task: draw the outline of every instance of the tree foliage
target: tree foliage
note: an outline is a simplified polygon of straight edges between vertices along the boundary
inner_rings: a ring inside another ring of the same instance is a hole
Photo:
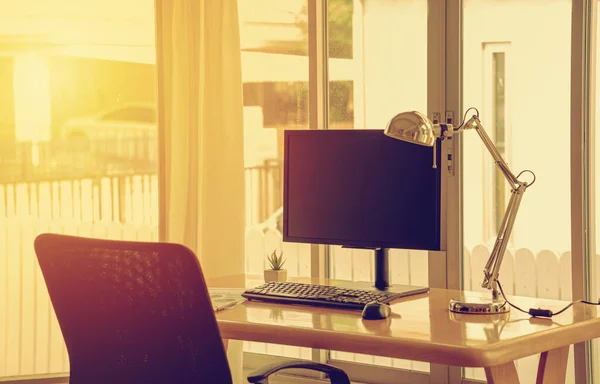
[[[328,49],[330,58],[352,58],[352,28],[353,6],[353,0],[328,0]],[[299,27],[303,32],[305,41],[308,41],[308,10],[306,4],[297,16],[297,20]]]

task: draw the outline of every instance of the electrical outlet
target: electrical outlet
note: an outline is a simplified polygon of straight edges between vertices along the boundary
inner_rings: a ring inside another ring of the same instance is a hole
[[[440,113],[438,112],[433,112],[432,115],[432,120],[433,124],[439,124],[440,122]]]

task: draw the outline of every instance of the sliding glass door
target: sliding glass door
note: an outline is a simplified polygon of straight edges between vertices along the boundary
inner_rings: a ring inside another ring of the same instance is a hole
[[[308,129],[309,85],[309,64],[307,36],[307,0],[238,0],[241,50],[244,114],[244,159],[246,187],[246,273],[261,275],[268,266],[266,255],[274,251],[284,252],[286,260],[285,267],[290,277],[303,276],[309,278],[311,257],[309,244],[282,243],[283,209],[282,205],[283,191],[283,136],[286,129]],[[251,353],[307,359],[311,359],[311,349],[254,342],[244,342],[244,350]]]
[[[328,114],[328,129],[376,129],[383,130],[390,119],[400,112],[414,110],[427,112],[427,71],[428,1],[352,0],[329,0],[328,5],[328,88],[329,93]],[[373,251],[332,246],[330,250],[330,277],[335,279],[359,281],[373,281],[374,267]],[[428,252],[416,250],[391,250],[391,283],[428,286]],[[333,351],[330,358],[334,360],[428,372],[430,364],[373,356],[369,356]],[[409,52],[412,60],[404,60],[404,55]]]
[[[515,174],[529,168],[537,180],[524,196],[501,270],[501,282],[507,294],[568,300],[588,293],[593,301],[600,295],[596,247],[598,156],[594,156],[600,136],[593,130],[600,112],[596,89],[596,3],[584,0],[239,0],[243,86],[246,199],[246,272],[262,274],[266,253],[279,248],[285,252],[290,275],[371,281],[373,258],[369,252],[334,247],[316,257],[308,244],[282,243],[282,186],[283,132],[288,129],[382,129],[397,112],[416,110],[443,119],[451,111],[455,124],[469,107],[477,107],[485,129]],[[157,145],[154,50],[154,2],[110,1],[63,5],[59,0],[25,0],[1,7],[0,25],[0,378],[67,373],[68,365],[64,345],[31,247],[34,236],[49,231],[119,239],[157,240],[158,212]],[[508,201],[509,187],[475,132],[465,132],[454,148],[454,168],[449,172],[443,224],[446,266],[424,251],[392,251],[392,282],[458,288],[481,291],[482,267],[488,257]],[[377,383],[408,382],[461,382],[464,373],[425,363],[259,343],[246,343],[246,365],[261,365],[277,356],[327,361],[342,366],[358,381]],[[579,346],[571,350],[567,379],[570,384],[586,369],[585,349]],[[537,356],[517,361],[521,382],[535,381]],[[484,379],[481,369],[465,369],[466,380]],[[595,378],[600,380],[598,363]]]
[[[113,239],[157,241],[158,237],[157,126],[156,111],[156,78],[154,58],[154,1],[100,1],[66,2],[57,0],[2,2],[0,16],[0,381],[7,377],[18,379],[35,375],[68,376],[69,365],[65,347],[33,249],[33,240],[38,233],[49,232]]]
[[[525,194],[501,272],[501,282],[510,293],[569,301],[582,298],[597,302],[600,293],[598,253],[598,147],[598,99],[597,95],[598,9],[596,1],[570,0],[532,1],[488,1],[464,0],[462,4],[462,87],[462,108],[478,107],[486,129],[514,172],[529,169],[536,173],[536,182]],[[463,285],[465,289],[479,290],[481,268],[489,253],[506,201],[507,188],[476,137],[465,137],[462,150],[463,166],[462,202],[463,228]],[[598,342],[576,345],[570,349],[567,383],[599,381],[600,369],[597,364]],[[518,372],[522,382],[535,379],[537,358],[518,360]],[[483,378],[482,371],[466,369],[466,378]]]

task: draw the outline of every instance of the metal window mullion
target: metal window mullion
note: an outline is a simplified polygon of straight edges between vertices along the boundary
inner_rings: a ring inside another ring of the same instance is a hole
[[[433,118],[434,114],[439,114],[440,120],[444,118],[446,108],[445,103],[445,93],[446,43],[445,39],[446,27],[446,5],[444,1],[428,0],[427,38],[427,115]],[[447,288],[447,253],[441,252],[437,254],[429,251],[428,266],[428,285],[433,288]],[[449,366],[445,365],[430,363],[430,383],[447,384],[449,379]],[[441,204],[440,232],[442,236],[440,244],[442,250],[448,249],[445,235],[448,203],[442,199]],[[445,162],[447,143],[442,148],[442,171],[441,196],[446,195],[447,181],[447,174],[443,165]]]
[[[570,151],[571,186],[571,245],[572,267],[572,299],[590,299],[591,289],[593,285],[591,265],[593,264],[595,233],[589,232],[594,229],[593,222],[593,201],[591,193],[593,177],[591,170],[593,166],[593,144],[590,140],[593,135],[593,105],[594,69],[595,60],[592,54],[595,44],[595,18],[596,0],[572,0],[571,69],[571,119],[570,134],[571,138]],[[591,341],[574,345],[575,378],[577,383],[592,383]]]
[[[446,233],[447,269],[447,289],[462,289],[462,267],[461,263],[462,251],[462,199],[461,195],[462,185],[462,153],[462,135],[456,135],[450,140],[453,164],[453,172],[448,175],[446,194]],[[461,121],[463,112],[462,101],[462,0],[448,0],[446,4],[446,22],[445,37],[446,41],[445,58],[445,110],[453,112],[454,118],[453,125]]]
[[[327,129],[328,125],[328,51],[327,26],[327,0],[308,0],[308,51],[309,73],[309,129]],[[328,277],[329,270],[328,263],[327,247],[322,245],[311,245],[311,277]]]
[[[309,129],[327,129],[328,125],[328,43],[327,0],[308,0],[308,36],[309,82]]]
[[[456,135],[447,145],[451,147],[449,150],[451,154],[453,163],[452,172],[448,175],[446,190],[446,218],[445,222],[446,246],[446,288],[451,289],[462,289],[463,225],[462,218],[462,135]],[[457,124],[462,118],[463,111],[462,100],[462,0],[447,0],[446,4],[445,47],[445,110],[453,112],[454,118],[453,124]],[[460,367],[450,366],[448,370],[448,384],[461,384],[464,370]]]
[[[168,197],[166,194],[166,182],[167,178],[166,173],[167,168],[166,163],[167,141],[166,128],[165,123],[169,120],[170,116],[165,116],[168,111],[165,107],[167,95],[165,89],[165,71],[168,60],[165,60],[165,49],[169,47],[166,41],[171,24],[172,1],[166,0],[155,0],[155,40],[157,84],[157,113],[158,161],[158,170],[157,174],[158,182],[158,235],[159,241],[167,241],[167,211],[166,204]]]
[[[587,109],[587,123],[584,130],[584,173],[586,177],[584,185],[585,207],[586,239],[587,250],[585,254],[585,279],[589,300],[596,300],[596,282],[599,276],[596,275],[596,234],[595,219],[596,215],[595,196],[595,160],[596,96],[597,13],[597,0],[586,1],[587,12],[585,33],[586,37],[586,53],[585,58],[586,70],[585,105]],[[594,350],[592,341],[588,341],[585,348],[586,352],[585,357],[587,358],[585,362],[588,381],[591,383],[600,381],[600,377],[596,377],[595,373],[600,373],[597,361],[597,356]]]
[[[587,173],[587,181],[586,190],[588,194],[587,204],[588,212],[587,230],[588,236],[588,249],[587,266],[588,288],[591,300],[597,300],[597,282],[600,277],[596,273],[597,269],[596,236],[596,210],[595,193],[596,183],[595,174],[596,160],[595,162],[596,150],[595,146],[596,140],[596,97],[597,89],[596,85],[597,51],[597,36],[598,30],[597,9],[598,5],[596,0],[588,2],[588,49],[588,93],[587,97],[589,110],[588,115],[589,119],[587,133],[586,137],[588,166]],[[593,346],[598,342],[588,341],[586,344],[586,354],[587,374],[590,379],[589,382],[600,382],[600,364],[598,364],[598,349]]]
[[[328,129],[328,45],[327,0],[308,0],[308,51],[309,73],[309,129]],[[314,244],[310,244],[311,264],[311,277],[329,277],[329,246]],[[323,363],[329,359],[329,351],[312,349],[312,360]]]
[[[428,0],[427,56],[427,100],[428,116],[438,112],[441,120],[445,121],[446,111],[452,111],[454,120],[460,119],[461,59],[461,8],[462,4],[460,0]],[[441,230],[443,235],[442,248],[446,251],[443,260],[434,260],[434,254],[430,252],[429,265],[429,286],[434,287],[460,289],[460,261],[462,244],[460,221],[461,216],[460,193],[460,153],[457,149],[461,139],[457,136],[443,143],[442,160],[443,167],[442,196],[446,197],[442,201]],[[460,383],[462,378],[461,368],[430,363],[430,382],[441,383]],[[448,156],[452,157],[452,168],[447,167]]]

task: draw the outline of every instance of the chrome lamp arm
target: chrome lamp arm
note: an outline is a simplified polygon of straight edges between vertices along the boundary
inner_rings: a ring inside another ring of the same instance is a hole
[[[496,165],[501,171],[511,187],[511,197],[497,235],[493,249],[484,269],[484,279],[481,286],[492,291],[492,301],[465,301],[461,299],[451,300],[449,307],[452,312],[467,313],[498,313],[507,312],[508,308],[500,298],[498,279],[499,271],[520,204],[525,190],[535,182],[535,175],[529,170],[524,171],[515,176],[511,171],[495,145],[483,128],[478,112],[469,119],[456,128],[449,124],[435,124],[425,115],[416,111],[399,113],[391,119],[385,129],[384,134],[390,137],[423,146],[434,147],[438,139],[450,138],[454,134],[470,129],[475,129],[489,152],[492,156]],[[519,176],[526,172],[531,173],[534,179],[530,182],[519,181]],[[434,158],[434,169],[436,163]]]
[[[497,166],[501,171],[511,186],[511,196],[504,216],[497,235],[493,249],[484,269],[484,279],[482,283],[482,287],[492,290],[493,299],[498,299],[499,295],[497,283],[500,269],[508,242],[524,192],[531,185],[526,182],[520,181],[511,171],[495,145],[484,129],[477,115],[474,115],[469,121],[464,124],[464,129],[475,129],[486,147],[492,156]]]

